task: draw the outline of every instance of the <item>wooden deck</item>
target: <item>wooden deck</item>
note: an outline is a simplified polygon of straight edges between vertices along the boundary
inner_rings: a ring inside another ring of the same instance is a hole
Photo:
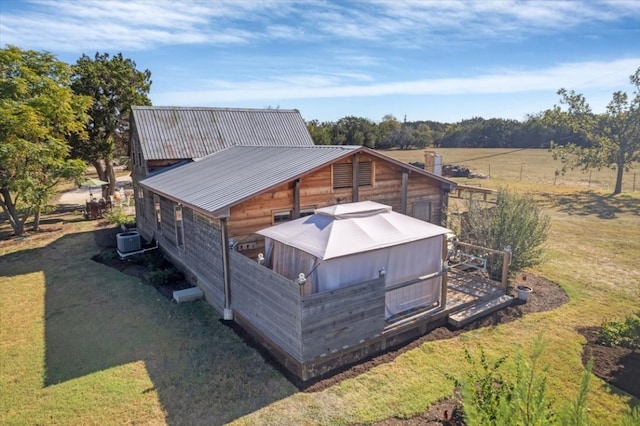
[[[445,308],[439,307],[413,312],[400,318],[396,317],[393,322],[388,322],[385,328],[385,332],[400,329],[421,323],[430,323],[439,324],[439,320],[444,319],[467,309],[474,310],[475,319],[482,316],[482,306],[488,302],[497,299],[506,294],[504,287],[500,283],[484,277],[478,274],[466,272],[452,268],[448,274],[447,294]],[[486,314],[492,312],[487,310]]]
[[[454,269],[450,269],[448,277],[448,287],[446,305],[445,310],[451,313],[477,303],[501,296],[506,292],[500,283],[488,279],[478,274],[474,274]]]

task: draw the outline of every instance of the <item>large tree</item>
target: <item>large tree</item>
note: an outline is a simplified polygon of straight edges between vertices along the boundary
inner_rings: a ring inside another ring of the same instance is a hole
[[[567,168],[580,168],[584,170],[595,168],[609,167],[617,171],[616,181],[613,194],[619,194],[622,189],[623,173],[640,160],[640,67],[630,78],[631,84],[635,86],[635,90],[630,97],[626,92],[615,92],[604,114],[594,114],[584,96],[561,88],[558,92],[561,105],[566,105],[567,109],[557,106],[545,113],[546,119],[555,125],[568,126],[575,134],[575,139],[565,145],[553,144],[554,158],[561,159],[564,164],[563,171]],[[587,139],[590,144],[579,143],[579,139]]]
[[[90,117],[86,127],[87,138],[72,138],[73,154],[94,166],[100,179],[111,182],[108,191],[111,195],[115,188],[115,173],[113,167],[113,160],[118,155],[127,155],[129,151],[129,127],[131,105],[151,105],[148,95],[151,84],[151,73],[148,69],[144,71],[137,70],[135,62],[119,53],[111,57],[108,53],[96,53],[93,59],[86,55],[77,60],[72,78],[72,87],[75,93],[90,96],[94,101],[88,113]]]
[[[67,138],[71,133],[82,135],[86,118],[85,112],[91,103],[89,98],[75,95],[70,86],[71,69],[68,65],[58,60],[51,53],[23,50],[13,45],[0,50],[0,204],[17,236],[24,235],[24,224],[29,217],[35,216],[34,230],[38,230],[40,213],[55,191],[55,187],[61,179],[77,178],[84,172],[85,166],[82,161],[70,159]]]

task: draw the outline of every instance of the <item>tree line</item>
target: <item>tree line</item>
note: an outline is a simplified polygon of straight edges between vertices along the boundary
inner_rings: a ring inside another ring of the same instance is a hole
[[[375,149],[422,149],[430,147],[453,148],[549,148],[553,142],[559,145],[565,145],[571,141],[581,146],[588,146],[590,142],[582,135],[569,126],[550,122],[542,115],[531,115],[524,121],[497,118],[487,119],[476,117],[455,123],[445,123],[433,121],[400,121],[394,116],[390,114],[384,116],[379,123],[366,118],[351,116],[344,117],[335,122],[320,122],[314,119],[306,123],[315,144],[322,145],[360,145]]]

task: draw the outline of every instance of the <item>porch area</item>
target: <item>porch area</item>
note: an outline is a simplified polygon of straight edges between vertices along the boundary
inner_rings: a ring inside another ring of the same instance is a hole
[[[436,308],[408,313],[401,318],[395,318],[386,324],[385,331],[390,331],[400,327],[408,326],[412,323],[431,322],[436,324],[432,329],[447,323],[451,326],[459,328],[475,320],[507,306],[513,302],[513,298],[506,294],[506,288],[501,282],[493,281],[479,274],[454,268],[450,268],[447,272],[446,285],[446,295],[444,308]]]
[[[268,350],[281,365],[303,381],[326,374],[335,369],[356,363],[368,357],[405,344],[447,323],[457,327],[510,304],[512,300],[501,283],[489,280],[479,275],[449,268],[442,277],[442,291],[441,304],[410,312],[402,317],[385,318],[385,297],[387,290],[384,277],[316,294],[304,295],[299,284],[283,277],[262,265],[232,250],[230,255],[233,320]]]

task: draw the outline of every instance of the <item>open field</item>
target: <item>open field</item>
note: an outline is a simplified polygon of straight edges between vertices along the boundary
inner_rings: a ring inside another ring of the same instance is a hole
[[[615,170],[608,169],[594,170],[586,172],[578,170],[570,170],[564,175],[556,175],[555,171],[562,167],[561,162],[554,160],[550,152],[543,149],[477,149],[437,148],[436,152],[442,155],[442,164],[457,164],[468,168],[477,173],[490,176],[492,185],[505,185],[509,183],[520,182],[538,185],[549,185],[561,187],[567,186],[571,187],[588,188],[607,191],[613,191],[616,175]],[[404,162],[424,162],[424,150],[392,150],[383,152],[388,155]],[[624,174],[622,192],[640,192],[640,164],[636,169]],[[474,179],[473,183],[484,185],[482,179]]]
[[[481,173],[487,173],[478,162],[491,160],[491,178],[481,181],[483,187],[509,186],[512,190],[532,192],[552,218],[551,236],[547,245],[548,261],[531,272],[561,284],[572,300],[557,310],[528,315],[511,323],[479,329],[448,340],[428,342],[362,374],[317,393],[300,392],[220,320],[219,316],[203,302],[174,305],[143,282],[90,260],[100,250],[95,241],[110,228],[101,222],[84,222],[75,214],[46,217],[45,232],[20,241],[0,241],[0,424],[211,424],[268,425],[365,424],[392,417],[407,418],[423,412],[437,400],[451,395],[453,386],[444,374],[460,377],[467,367],[462,348],[482,345],[490,358],[530,349],[533,338],[540,333],[547,344],[542,359],[549,366],[548,391],[558,403],[574,398],[582,374],[581,351],[585,341],[577,329],[624,316],[640,309],[640,191],[628,192],[626,178],[623,193],[611,198],[606,176],[592,179],[591,188],[578,178],[553,182],[555,166],[546,151],[522,151],[510,154],[495,150],[441,150],[445,163],[464,164]],[[588,398],[589,414],[593,424],[616,425],[628,406],[640,402],[593,377]],[[408,161],[422,161],[422,151],[394,151],[393,156],[413,155]],[[523,180],[518,178],[523,165]]]

